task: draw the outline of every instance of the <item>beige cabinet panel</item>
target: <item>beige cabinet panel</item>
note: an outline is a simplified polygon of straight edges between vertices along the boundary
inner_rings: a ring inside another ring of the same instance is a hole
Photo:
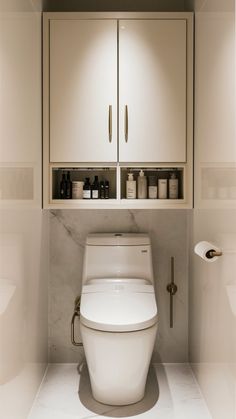
[[[163,19],[161,20],[123,20],[119,22],[119,112],[120,116],[119,161],[124,162],[186,162],[186,102],[187,76],[186,71],[187,65],[186,20],[176,19]]]
[[[68,20],[50,20],[50,27],[50,146],[50,162],[102,162],[106,161],[113,162],[117,160],[117,26],[117,20]]]

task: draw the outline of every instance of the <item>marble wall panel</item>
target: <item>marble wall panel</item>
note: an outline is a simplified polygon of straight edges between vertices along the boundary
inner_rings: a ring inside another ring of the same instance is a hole
[[[188,358],[188,270],[187,259],[188,249],[187,245],[188,223],[187,211],[182,210],[59,210],[53,210],[50,215],[50,271],[49,294],[49,346],[50,362],[77,362],[83,357],[83,349],[72,346],[70,339],[70,323],[76,296],[81,293],[81,285],[82,267],[85,242],[87,234],[97,232],[142,232],[149,233],[152,241],[153,259],[157,300],[159,313],[159,328],[154,357],[156,361],[169,362],[186,362]],[[170,257],[175,256],[175,277],[178,289],[174,302],[174,329],[169,328],[169,295],[165,288],[170,280]]]

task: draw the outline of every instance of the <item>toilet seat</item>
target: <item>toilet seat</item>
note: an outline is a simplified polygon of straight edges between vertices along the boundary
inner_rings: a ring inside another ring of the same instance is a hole
[[[154,287],[146,279],[133,279],[105,278],[107,279],[90,280],[82,289],[80,312],[80,320],[83,325],[96,330],[112,332],[128,332],[146,329],[157,323],[157,307],[155,298]]]

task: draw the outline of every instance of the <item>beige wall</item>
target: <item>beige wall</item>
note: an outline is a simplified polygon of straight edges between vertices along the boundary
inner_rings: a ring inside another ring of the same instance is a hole
[[[213,1],[200,1],[195,1],[196,21],[196,40],[195,131],[195,208],[191,217],[192,227],[192,235],[190,268],[190,291],[189,312],[190,360],[212,415],[213,419],[235,419],[236,415],[236,283],[235,275],[236,269],[236,155],[235,128],[235,15],[234,4],[231,0]],[[223,249],[223,256],[214,263],[206,263],[193,253],[193,245],[201,240],[211,241]]]
[[[47,293],[48,255],[48,214],[41,210],[42,199],[41,170],[41,22],[40,1],[20,0],[0,0],[0,417],[8,419],[25,419],[31,407],[46,367],[47,359]]]

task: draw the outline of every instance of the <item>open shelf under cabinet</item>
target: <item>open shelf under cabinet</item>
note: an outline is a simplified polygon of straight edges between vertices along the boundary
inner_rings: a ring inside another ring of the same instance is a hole
[[[133,166],[117,166],[95,167],[91,165],[86,166],[66,165],[61,164],[56,166],[55,164],[50,167],[50,183],[49,202],[45,207],[52,209],[107,209],[153,209],[162,208],[164,209],[191,208],[191,203],[187,200],[186,177],[186,167],[179,165],[174,167],[170,166],[147,166],[141,165]],[[82,182],[86,178],[90,178],[90,182],[91,186],[96,175],[99,181],[109,181],[109,199],[93,199],[61,199],[60,194],[60,184],[63,174],[67,175],[68,171],[70,175],[71,182],[78,181]],[[149,177],[152,176],[156,179],[156,183],[158,186],[158,179],[167,179],[167,199],[126,199],[126,181],[128,177],[128,173],[132,173],[137,186],[138,175],[142,168],[147,178],[147,186]],[[169,199],[168,181],[173,171],[178,179],[178,199]]]

